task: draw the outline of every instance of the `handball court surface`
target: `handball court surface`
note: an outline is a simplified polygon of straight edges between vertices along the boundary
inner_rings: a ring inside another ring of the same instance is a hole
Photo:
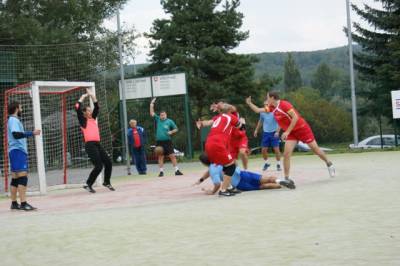
[[[9,211],[9,199],[0,198],[0,225],[2,229],[0,252],[0,265],[221,265],[400,265],[400,152],[370,152],[353,154],[330,155],[337,169],[337,177],[331,179],[322,162],[315,156],[295,156],[292,161],[293,176],[297,186],[296,190],[283,189],[246,192],[230,198],[204,195],[200,187],[212,187],[209,180],[198,186],[192,186],[206,169],[198,163],[180,164],[185,176],[173,176],[172,165],[166,165],[166,177],[158,178],[155,167],[145,176],[116,177],[113,182],[117,191],[113,192],[101,187],[96,187],[97,194],[90,194],[82,189],[71,189],[51,192],[45,196],[28,198],[31,204],[38,207],[40,211],[29,213],[13,212]],[[258,172],[263,162],[259,159],[251,159],[250,170]],[[124,168],[115,168],[114,176],[124,172]],[[281,173],[273,171],[265,172],[280,177]],[[21,252],[21,242],[29,252]],[[276,161],[272,158],[272,170]]]

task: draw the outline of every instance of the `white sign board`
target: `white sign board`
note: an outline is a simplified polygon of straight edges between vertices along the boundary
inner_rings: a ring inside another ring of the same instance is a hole
[[[153,96],[156,97],[173,95],[177,95],[186,94],[186,80],[185,73],[178,73],[180,74],[163,75],[157,76],[153,76],[152,78],[153,92]]]
[[[125,82],[125,92],[126,98],[127,100],[132,99],[147,98],[152,97],[151,92],[151,78],[149,77],[143,77],[145,78],[126,79]],[[121,91],[122,91],[121,81],[119,82],[120,100],[122,100],[122,95]]]
[[[398,91],[393,91],[391,92],[392,98],[392,102],[393,118],[396,119],[400,119],[400,90],[396,90]]]

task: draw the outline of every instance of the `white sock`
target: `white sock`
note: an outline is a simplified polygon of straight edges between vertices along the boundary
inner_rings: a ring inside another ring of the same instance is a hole
[[[278,184],[282,181],[284,181],[280,179],[276,179],[275,182],[276,183]]]
[[[277,165],[280,165],[280,160],[277,160]]]
[[[264,159],[264,163],[268,163],[268,159]]]
[[[160,172],[164,172],[164,169],[162,168],[160,168]]]
[[[178,171],[179,169],[179,167],[177,166],[175,166],[175,171]]]

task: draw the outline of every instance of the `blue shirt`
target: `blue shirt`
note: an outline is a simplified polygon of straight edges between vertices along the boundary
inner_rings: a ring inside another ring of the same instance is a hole
[[[263,124],[263,132],[276,132],[277,128],[278,130],[278,125],[274,117],[273,113],[269,112],[261,112],[260,115],[260,120]]]
[[[223,168],[221,165],[211,164],[209,167],[209,172],[212,182],[216,185],[221,183],[223,179]],[[241,179],[240,174],[241,171],[239,167],[236,167],[235,171],[231,179],[231,184],[233,187],[237,187]]]
[[[27,154],[28,154],[27,143],[26,137],[18,139],[15,139],[13,135],[12,136],[12,132],[18,132],[25,133],[24,127],[18,118],[14,116],[10,116],[8,120],[8,126],[7,124],[8,130],[8,152],[9,152],[16,149],[20,150]]]

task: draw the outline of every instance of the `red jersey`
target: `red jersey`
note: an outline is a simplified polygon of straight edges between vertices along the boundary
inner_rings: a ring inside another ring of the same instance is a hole
[[[272,112],[280,128],[281,128],[285,131],[287,130],[292,120],[291,116],[288,113],[288,111],[293,110],[297,115],[299,119],[298,120],[294,128],[293,127],[293,131],[303,128],[304,126],[308,126],[307,122],[300,115],[289,102],[281,99],[276,107],[271,105],[265,108],[267,112]]]
[[[217,136],[223,138],[225,142],[226,141],[229,141],[232,130],[239,122],[239,120],[236,116],[229,114],[220,114],[214,117],[213,118],[213,122],[214,121],[211,127],[211,129],[208,135],[209,138]]]

